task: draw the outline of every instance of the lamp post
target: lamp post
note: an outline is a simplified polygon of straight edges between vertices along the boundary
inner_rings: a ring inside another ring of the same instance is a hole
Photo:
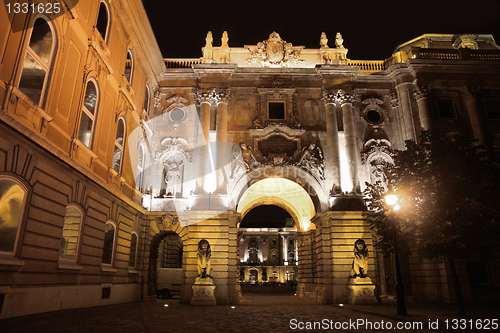
[[[396,282],[397,315],[407,315],[407,311],[405,303],[404,292],[402,281],[400,266],[399,256],[399,252],[397,240],[397,235],[396,220],[393,215],[393,211],[397,211],[401,208],[398,202],[398,197],[394,192],[390,191],[385,197],[385,201],[387,205],[391,208],[391,212],[388,218],[391,220],[393,237],[394,247]]]

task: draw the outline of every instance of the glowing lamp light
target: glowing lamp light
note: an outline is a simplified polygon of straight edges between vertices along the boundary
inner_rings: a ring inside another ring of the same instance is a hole
[[[235,306],[231,306],[231,309],[235,309]]]
[[[168,307],[169,305],[168,304],[164,304],[164,307]]]
[[[392,192],[392,193],[387,194],[385,197],[385,201],[387,205],[396,210],[398,210],[395,208],[400,206],[398,205],[397,204],[398,199],[397,195]]]

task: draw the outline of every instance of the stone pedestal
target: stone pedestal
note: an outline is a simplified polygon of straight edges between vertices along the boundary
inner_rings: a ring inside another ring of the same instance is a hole
[[[378,304],[378,300],[375,296],[375,286],[369,277],[363,278],[349,278],[348,282],[346,286],[349,292],[348,301],[349,304]]]
[[[214,283],[212,278],[203,278],[197,277],[193,286],[192,287],[193,291],[193,295],[190,302],[191,305],[216,305],[216,299],[215,295],[217,286]]]

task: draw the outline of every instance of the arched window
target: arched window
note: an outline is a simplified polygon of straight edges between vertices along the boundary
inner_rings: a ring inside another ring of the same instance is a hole
[[[125,143],[126,128],[124,118],[119,118],[118,123],[115,141],[114,147],[113,162],[112,168],[118,173],[120,174],[122,170],[123,154]]]
[[[132,81],[133,72],[134,68],[134,64],[132,52],[130,49],[127,52],[127,56],[125,64],[125,69],[124,74],[130,85]]]
[[[137,171],[136,184],[136,188],[140,190],[142,193],[142,182],[144,169],[145,163],[145,153],[144,146],[145,145],[141,144],[139,145],[138,160]]]
[[[84,99],[82,107],[82,111],[78,135],[78,139],[86,146],[91,149],[92,148],[93,136],[95,127],[97,111],[99,103],[99,92],[95,80],[92,78],[87,82]]]
[[[144,101],[143,109],[145,113],[145,114],[149,116],[150,106],[150,89],[149,85],[146,85]]]
[[[137,252],[137,242],[138,238],[136,233],[134,231],[131,235],[130,253],[129,256],[129,267],[135,268],[136,264]]]
[[[55,36],[52,25],[43,17],[38,17],[34,22],[30,39],[27,49],[26,55],[19,84],[19,90],[40,106],[43,105],[48,85],[48,80],[54,55],[55,45]]]
[[[108,9],[105,3],[101,1],[99,8],[98,19],[97,17],[96,27],[100,34],[103,40],[107,43],[107,40],[109,28],[109,14]]]
[[[27,193],[28,193],[26,186],[14,178],[9,176],[0,176],[0,252],[15,253],[19,240],[20,228],[23,219]]]
[[[59,258],[69,260],[76,261],[77,259],[79,248],[79,242],[81,231],[82,219],[83,215],[81,209],[74,205],[68,205],[66,209],[66,213],[64,221],[63,231],[60,250],[59,254]]]
[[[104,237],[104,242],[102,259],[102,263],[105,264],[112,264],[113,256],[114,245],[115,235],[115,231],[116,229],[114,223],[110,221],[108,221],[105,226]]]

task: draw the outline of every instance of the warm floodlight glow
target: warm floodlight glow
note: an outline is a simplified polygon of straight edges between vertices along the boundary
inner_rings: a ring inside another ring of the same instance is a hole
[[[231,309],[235,309],[235,306],[231,306]]]
[[[204,183],[204,190],[208,193],[213,193],[216,189],[216,173],[214,172],[211,173],[205,176]]]
[[[385,195],[385,200],[386,204],[395,210],[396,210],[400,209],[399,208],[399,205],[396,205],[397,204],[398,198],[396,194],[392,193],[387,193],[389,194]],[[396,208],[396,206],[398,207],[397,209]]]
[[[164,304],[164,307],[168,307],[168,304]]]

